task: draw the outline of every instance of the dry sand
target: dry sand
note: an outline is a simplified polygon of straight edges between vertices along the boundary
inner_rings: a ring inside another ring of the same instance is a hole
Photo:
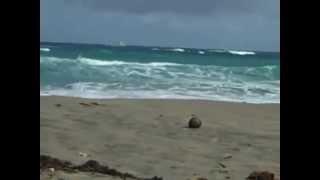
[[[78,164],[83,163],[91,158],[120,171],[127,172],[142,177],[160,176],[167,180],[186,180],[197,174],[212,180],[227,179],[245,179],[253,170],[265,170],[273,172],[278,178],[280,174],[280,104],[257,104],[233,103],[193,100],[100,100],[60,97],[40,97],[40,154],[48,155]],[[63,172],[56,172],[66,179],[116,179],[111,177],[81,173],[71,174]],[[202,127],[198,129],[191,129],[185,128],[191,114],[196,114],[202,121]],[[79,153],[87,153],[89,157],[80,156]],[[224,158],[229,155],[233,157]],[[90,104],[93,102],[99,105]]]

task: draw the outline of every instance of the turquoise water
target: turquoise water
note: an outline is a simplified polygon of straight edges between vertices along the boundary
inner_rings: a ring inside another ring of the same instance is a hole
[[[54,95],[71,96],[89,98],[147,98],[158,99],[162,98],[171,99],[199,99],[256,103],[280,103],[280,66],[279,53],[263,52],[202,49],[175,48],[157,47],[123,46],[88,45],[80,44],[45,43],[41,43],[40,54],[41,87],[40,91],[40,95]]]

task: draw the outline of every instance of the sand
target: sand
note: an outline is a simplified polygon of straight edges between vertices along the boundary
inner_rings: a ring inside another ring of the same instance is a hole
[[[41,96],[40,101],[40,154],[48,155],[77,164],[83,163],[90,159],[96,160],[103,164],[121,171],[126,172],[142,177],[162,176],[164,180],[186,180],[196,175],[212,179],[244,179],[254,170],[265,170],[275,173],[276,177],[280,177],[280,104],[256,104],[220,102],[196,100],[130,100],[126,99],[108,100],[100,100],[63,97],[51,97]],[[117,179],[112,177],[82,173],[69,174],[64,172],[55,172],[65,179]],[[198,129],[185,128],[192,113],[196,115],[202,120],[202,126]]]

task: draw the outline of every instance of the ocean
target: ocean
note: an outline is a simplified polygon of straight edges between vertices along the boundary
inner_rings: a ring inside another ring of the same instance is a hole
[[[160,47],[128,46],[95,45],[63,43],[42,43],[40,45],[40,96],[49,96],[53,95],[105,99],[111,98],[158,99],[195,99],[255,103],[280,103],[280,54],[276,52],[242,51],[236,50],[206,49]]]

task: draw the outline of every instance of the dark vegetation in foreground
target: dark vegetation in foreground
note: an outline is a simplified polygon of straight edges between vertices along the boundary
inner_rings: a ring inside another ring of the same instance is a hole
[[[68,161],[61,160],[45,155],[40,155],[40,173],[43,171],[50,169],[58,170],[67,172],[72,173],[81,172],[98,173],[115,177],[118,177],[124,180],[127,178],[129,178],[137,180],[164,180],[162,179],[164,178],[155,176],[151,178],[144,178],[138,177],[129,173],[124,173],[119,171],[115,169],[109,168],[108,166],[100,165],[98,161],[93,160],[89,160],[83,164],[81,165],[75,165]],[[275,180],[274,175],[274,174],[267,171],[259,171],[261,172],[254,171],[245,179],[250,180]],[[196,180],[209,180],[206,178],[199,178]]]
[[[151,178],[145,178],[137,177],[129,173],[124,173],[119,171],[115,169],[109,168],[108,166],[100,165],[97,161],[93,160],[89,160],[83,164],[81,165],[75,165],[68,161],[60,160],[59,159],[44,155],[40,155],[40,172],[48,169],[53,168],[53,169],[68,172],[70,173],[83,172],[98,173],[108,175],[115,177],[119,177],[123,179],[129,178],[139,180],[164,180],[162,179],[164,178],[155,176]]]

